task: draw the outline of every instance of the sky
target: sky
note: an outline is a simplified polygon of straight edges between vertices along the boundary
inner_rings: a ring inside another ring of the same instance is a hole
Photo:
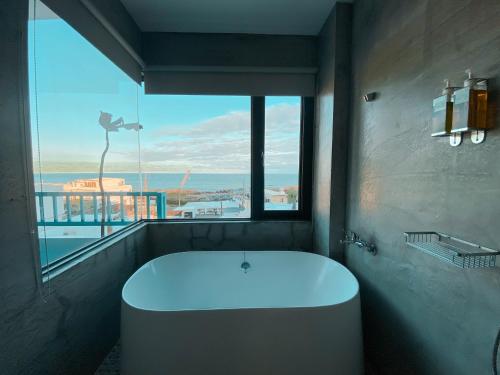
[[[105,132],[98,122],[100,111],[111,113],[114,119],[122,116],[126,123],[139,122],[145,127],[140,133],[141,162],[144,170],[182,173],[189,169],[193,173],[250,173],[250,97],[232,96],[145,95],[143,87],[139,86],[73,29],[61,19],[44,19],[29,23],[29,66],[30,106],[35,170],[38,170],[38,152],[41,156],[41,167],[43,172],[72,171],[93,171],[98,163],[105,144]],[[265,157],[266,173],[298,173],[300,122],[300,97],[266,97],[266,140]],[[135,130],[123,130],[110,134],[110,149],[106,159],[106,170],[134,172],[138,170],[139,150],[139,135]]]

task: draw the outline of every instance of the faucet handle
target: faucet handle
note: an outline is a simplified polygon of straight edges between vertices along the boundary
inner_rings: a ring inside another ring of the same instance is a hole
[[[340,243],[343,244],[347,244],[356,242],[359,238],[359,237],[355,232],[351,231],[346,231],[344,234],[344,239],[340,240]]]

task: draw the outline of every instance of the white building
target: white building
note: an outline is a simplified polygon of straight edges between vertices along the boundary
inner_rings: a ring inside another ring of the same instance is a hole
[[[288,203],[288,195],[284,190],[280,190],[278,191],[269,189],[265,189],[264,192],[265,199],[265,203],[276,203],[274,204]]]

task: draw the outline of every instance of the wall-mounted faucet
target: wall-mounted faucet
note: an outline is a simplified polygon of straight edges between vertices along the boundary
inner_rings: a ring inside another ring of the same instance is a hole
[[[375,245],[366,241],[362,240],[357,233],[351,231],[345,233],[345,239],[341,240],[340,243],[350,245],[348,244],[353,244],[359,247],[360,248],[366,248],[367,251],[373,255],[377,255],[377,250]]]

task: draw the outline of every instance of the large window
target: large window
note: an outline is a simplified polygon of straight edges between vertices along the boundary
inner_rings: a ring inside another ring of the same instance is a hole
[[[196,219],[225,219],[308,218],[310,209],[311,160],[312,148],[312,98],[290,97],[262,97],[175,95],[143,95],[141,99],[142,122],[146,130],[142,134],[142,167],[147,173],[147,190],[161,192],[167,196],[166,218],[175,220]]]
[[[37,0],[32,6],[31,18],[28,25],[29,37],[29,79],[34,182],[41,262],[44,267],[61,262],[76,251],[144,217],[157,217],[161,212],[162,195],[156,194],[149,195],[142,191],[143,177],[140,173],[139,150],[138,98],[141,88],[70,26]]]
[[[143,170],[148,171],[148,189],[165,193],[167,198],[167,219],[186,219],[251,218],[250,178],[251,162],[251,128],[250,97],[226,96],[207,96],[145,95],[141,99],[144,127],[142,157]]]
[[[214,96],[192,95],[145,95],[143,88],[131,79],[69,25],[37,0],[36,9],[29,21],[29,75],[32,143],[36,209],[42,266],[62,264],[76,253],[83,252],[92,244],[141,219],[178,220],[296,218],[308,218],[310,210],[312,107],[312,98],[288,97]]]

